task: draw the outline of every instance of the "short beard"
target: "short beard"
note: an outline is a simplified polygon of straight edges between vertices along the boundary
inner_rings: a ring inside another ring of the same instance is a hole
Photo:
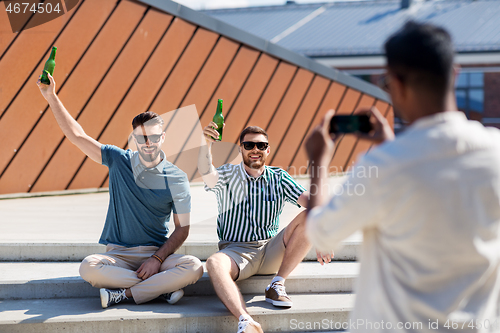
[[[263,155],[261,155],[261,157],[259,161],[253,161],[247,156],[243,155],[243,161],[245,165],[252,169],[260,169],[264,164],[265,166],[266,157]]]
[[[145,162],[152,162],[157,158],[161,151],[158,147],[155,147],[155,152],[152,154],[145,154],[142,150],[142,148],[138,150],[139,153],[142,158]]]

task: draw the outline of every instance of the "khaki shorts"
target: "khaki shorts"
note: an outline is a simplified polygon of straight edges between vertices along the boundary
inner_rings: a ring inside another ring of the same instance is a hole
[[[236,262],[239,268],[239,274],[236,280],[240,281],[257,274],[262,275],[275,274],[278,270],[282,262],[285,253],[284,236],[284,229],[274,237],[266,240],[247,242],[239,242],[221,241],[218,243],[219,253],[224,253]]]

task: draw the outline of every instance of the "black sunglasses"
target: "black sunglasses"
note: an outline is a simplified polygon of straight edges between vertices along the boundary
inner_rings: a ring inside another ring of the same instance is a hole
[[[243,145],[244,149],[247,150],[252,150],[256,145],[259,150],[263,151],[267,149],[269,145],[268,142],[257,142],[245,141],[247,142],[242,142],[241,145]]]
[[[146,140],[149,139],[151,143],[157,143],[160,141],[162,134],[156,134],[154,135],[150,135],[146,136],[142,135],[134,135],[135,138],[139,144],[144,144],[148,141]]]

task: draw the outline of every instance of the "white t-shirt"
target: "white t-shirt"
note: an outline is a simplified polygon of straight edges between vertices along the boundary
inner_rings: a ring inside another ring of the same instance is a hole
[[[332,197],[325,206],[314,208],[308,219],[308,234],[313,244],[320,250],[332,249],[356,230],[362,230],[364,239],[361,254],[361,268],[356,290],[356,301],[351,320],[360,324],[348,327],[350,332],[452,332],[452,321],[472,332],[500,332],[499,308],[500,296],[500,130],[484,127],[478,122],[468,121],[461,112],[450,111],[421,118],[393,141],[382,144],[361,158],[343,187],[343,193]],[[440,329],[434,329],[437,321]],[[443,326],[448,322],[450,329]]]

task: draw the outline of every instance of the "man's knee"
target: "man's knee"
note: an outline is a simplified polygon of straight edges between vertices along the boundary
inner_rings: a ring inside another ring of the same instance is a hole
[[[303,210],[295,217],[292,223],[292,225],[293,223],[295,228],[299,226],[305,226],[307,218],[307,211],[305,210]]]
[[[211,278],[215,272],[220,273],[226,273],[230,275],[233,280],[237,277],[239,273],[239,269],[236,263],[230,257],[225,254],[221,253],[215,253],[208,258],[206,262],[206,266],[208,273]]]
[[[96,276],[100,260],[99,262],[98,258],[94,255],[88,255],[81,263],[79,269],[79,273],[82,278],[93,285],[93,281],[95,281],[95,276]]]
[[[187,271],[190,276],[195,282],[200,279],[203,274],[203,266],[201,262],[197,257],[190,255],[185,255],[187,256],[183,256],[183,264]]]
[[[289,241],[293,234],[297,232],[300,236],[302,238],[307,239],[306,236],[305,232],[306,228],[307,212],[308,211],[304,210],[303,211],[299,213],[285,229],[283,240],[285,247],[287,246]]]
[[[207,270],[209,273],[216,270],[218,271],[221,270],[228,270],[227,258],[228,257],[224,255],[219,253],[215,253],[208,258],[206,262],[206,266]]]

